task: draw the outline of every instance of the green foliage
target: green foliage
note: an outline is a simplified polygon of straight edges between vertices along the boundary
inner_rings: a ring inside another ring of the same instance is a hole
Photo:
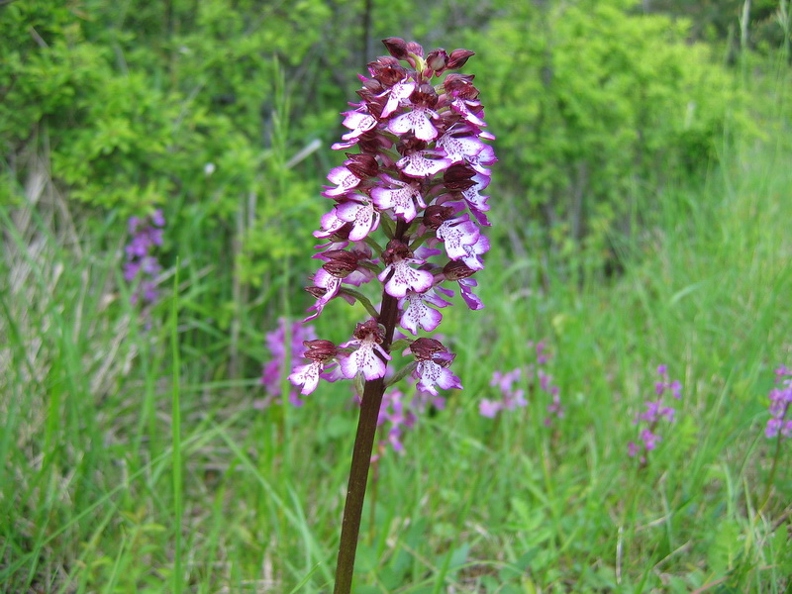
[[[458,307],[444,309],[465,391],[450,393],[446,408],[422,416],[404,439],[407,456],[386,451],[372,475],[378,497],[368,499],[357,576],[363,592],[563,592],[724,590],[776,593],[788,589],[792,555],[788,536],[791,444],[785,441],[766,507],[761,505],[775,447],[762,436],[775,363],[788,363],[792,313],[786,302],[792,286],[787,196],[792,178],[788,147],[761,147],[751,141],[728,167],[714,169],[703,188],[664,189],[651,222],[652,243],[626,262],[625,273],[608,284],[571,282],[560,273],[559,256],[539,249],[522,259],[495,249],[479,281],[485,306],[473,324],[469,312]],[[326,592],[330,583],[356,415],[346,383],[325,384],[299,408],[251,408],[259,394],[255,379],[231,382],[224,375],[226,333],[215,330],[210,341],[190,329],[211,323],[206,301],[218,280],[180,268],[178,300],[165,298],[156,315],[175,308],[179,317],[148,329],[115,283],[121,252],[104,247],[118,242],[116,221],[81,222],[74,233],[65,222],[76,201],[32,206],[31,196],[22,209],[0,205],[3,245],[0,267],[0,431],[0,590],[7,592],[163,592],[176,579],[175,531],[182,530],[182,575],[189,591]],[[542,338],[553,346],[553,383],[559,386],[567,415],[550,427],[530,379],[523,385],[530,405],[494,421],[478,415],[479,399],[492,395],[491,373],[526,365],[526,341]],[[653,388],[656,364],[662,362],[684,383],[676,417],[644,469],[626,455],[627,441],[635,439],[634,417]],[[183,491],[175,482],[176,447],[181,449]],[[510,237],[508,226],[492,226],[496,246]],[[195,249],[213,253],[215,239],[205,236]],[[344,330],[325,317],[321,336]],[[338,316],[351,309],[345,303],[331,303]],[[261,328],[248,329],[260,343]],[[182,437],[175,432],[178,408]],[[222,370],[208,381],[207,370]]]
[[[308,273],[310,248],[308,231],[318,220],[320,176],[304,177],[285,160],[302,148],[289,132],[289,106],[284,73],[300,68],[308,51],[315,45],[328,10],[321,0],[305,0],[294,3],[204,1],[198,4],[177,0],[155,4],[139,1],[116,3],[88,1],[80,5],[31,0],[0,7],[0,29],[13,33],[0,44],[0,138],[7,149],[2,175],[7,181],[0,196],[7,203],[15,198],[8,188],[24,186],[30,172],[22,155],[38,153],[51,162],[51,175],[58,188],[96,214],[115,212],[122,227],[124,218],[161,207],[165,210],[167,244],[197,276],[212,267],[225,278],[205,295],[206,311],[224,328],[248,308],[244,291],[229,292],[231,284],[259,286],[283,271],[284,258],[300,255],[290,275],[303,277]]]
[[[608,234],[624,226],[644,189],[669,181],[669,171],[685,170],[694,174],[706,168],[724,134],[724,126],[743,110],[729,74],[710,63],[707,48],[684,43],[688,25],[659,16],[643,16],[624,12],[631,3],[619,0],[606,2],[550,3],[542,8],[530,3],[515,6],[510,13],[493,20],[489,33],[471,35],[470,46],[480,47],[481,89],[498,143],[501,170],[510,187],[528,198],[512,205],[512,216],[524,221],[539,214],[550,226],[561,225],[563,235],[577,242],[583,239],[601,249]]]

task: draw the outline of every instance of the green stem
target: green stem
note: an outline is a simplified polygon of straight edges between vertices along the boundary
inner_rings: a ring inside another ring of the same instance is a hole
[[[763,512],[769,501],[772,484],[774,482],[777,469],[777,464],[780,454],[780,448],[782,435],[778,432],[777,439],[776,448],[770,473],[766,483],[761,507],[759,509],[759,513]]]
[[[334,594],[350,594],[352,585],[355,559],[371,457],[379,412],[385,388],[384,377],[366,381],[363,392],[361,408],[353,452],[343,517],[336,571]],[[383,288],[381,311],[377,321],[385,327],[385,335],[381,347],[389,354],[398,317],[398,300],[386,293]],[[407,227],[403,221],[399,221],[396,228],[396,237],[402,237]]]

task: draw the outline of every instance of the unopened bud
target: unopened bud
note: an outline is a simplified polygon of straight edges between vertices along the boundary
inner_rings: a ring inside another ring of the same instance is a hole
[[[426,59],[427,66],[434,71],[439,74],[443,72],[446,69],[448,61],[448,56],[445,50],[440,48],[429,53]]]
[[[356,270],[359,262],[359,257],[354,253],[344,250],[332,250],[325,252],[322,256],[328,261],[321,267],[331,274],[339,278],[344,278]]]
[[[447,76],[443,83],[444,88],[447,94],[465,99],[475,99],[478,95],[478,89],[472,83],[474,76],[452,73]]]
[[[403,242],[397,239],[391,239],[381,257],[387,266],[397,260],[403,260],[412,257],[412,253],[407,245]]]
[[[372,336],[373,336],[376,343],[381,344],[385,336],[384,328],[378,323],[376,319],[372,318],[365,322],[357,324],[356,328],[353,334],[354,338],[360,340],[364,340]]]
[[[443,181],[447,189],[454,191],[464,191],[474,186],[477,183],[471,179],[477,174],[473,168],[466,164],[455,164],[450,167],[444,172]]]
[[[426,361],[431,360],[438,354],[447,351],[443,344],[437,340],[431,338],[421,337],[412,342],[410,346],[410,349],[417,359]]]
[[[450,207],[439,205],[430,205],[425,209],[423,220],[424,225],[429,229],[436,230],[448,219],[454,215],[454,209]]]
[[[427,83],[423,83],[417,88],[413,92],[410,97],[410,100],[414,105],[419,106],[433,108],[437,104],[438,98],[436,91],[432,85]]]
[[[348,159],[344,164],[354,175],[360,179],[364,179],[376,176],[378,172],[379,168],[376,158],[369,154],[357,154],[347,153]]]
[[[467,61],[471,56],[476,55],[473,51],[462,49],[457,49],[452,51],[449,57],[447,65],[447,69],[454,69],[461,68]]]
[[[382,40],[382,42],[386,47],[389,53],[395,58],[401,60],[406,59],[408,55],[407,44],[404,39],[397,37],[390,37]]]
[[[450,261],[443,269],[443,273],[446,279],[450,281],[457,281],[471,276],[476,272],[467,266],[461,261]]]
[[[325,362],[335,357],[339,353],[336,346],[333,342],[326,340],[318,339],[316,340],[304,341],[303,344],[308,350],[304,353],[304,357],[311,360]]]

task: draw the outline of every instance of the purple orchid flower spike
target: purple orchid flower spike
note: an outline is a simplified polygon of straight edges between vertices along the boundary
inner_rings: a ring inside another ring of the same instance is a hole
[[[663,421],[670,424],[675,421],[676,412],[674,408],[664,403],[664,397],[666,393],[670,393],[673,399],[677,400],[681,398],[682,385],[678,380],[670,381],[666,365],[661,365],[656,369],[661,381],[655,382],[655,394],[656,398],[647,400],[644,405],[644,411],[637,414],[633,422],[635,425],[642,424],[638,437],[638,442],[628,442],[628,456],[633,457],[638,457],[641,467],[646,467],[648,458],[648,453],[657,448],[658,443],[662,441],[662,436],[657,432]]]
[[[141,304],[147,309],[156,302],[159,296],[156,280],[162,269],[159,262],[152,254],[163,242],[163,229],[165,221],[161,210],[157,209],[151,215],[144,217],[131,216],[128,221],[128,230],[131,236],[129,242],[125,248],[126,260],[123,267],[123,276],[125,281],[131,284],[136,283],[135,288],[129,299],[133,305]]]
[[[360,101],[342,114],[346,131],[332,148],[359,151],[347,153],[344,163],[330,170],[322,195],[333,203],[313,235],[327,242],[318,247],[322,267],[313,274],[307,291],[316,299],[305,322],[324,314],[337,298],[363,305],[370,319],[356,327],[351,339],[334,348],[310,346],[304,356],[313,362],[296,368],[290,378],[306,395],[316,389],[319,379],[344,377],[364,383],[360,425],[374,429],[384,391],[396,325],[417,337],[418,331],[434,332],[442,323],[441,309],[450,306],[454,290],[443,284],[458,283],[460,297],[473,311],[484,306],[473,290],[478,285],[472,276],[484,268],[484,257],[491,247],[483,231],[488,227],[488,197],[481,194],[491,181],[490,166],[496,162],[491,133],[487,132],[484,111],[471,75],[450,72],[463,67],[474,52],[460,48],[448,53],[440,47],[426,54],[419,44],[394,37],[383,41],[390,54],[368,63],[368,76],[361,76]],[[434,338],[403,338],[414,360],[397,377],[413,376],[420,391],[439,397],[438,389],[461,389],[461,382],[449,369],[455,356]],[[351,581],[350,536],[346,530],[342,538],[336,594],[348,592]],[[360,286],[380,282],[381,303],[371,303]],[[368,468],[353,466],[350,497],[356,500],[361,483],[356,476]],[[368,463],[373,440],[371,436],[367,456],[354,458]],[[339,365],[332,375],[323,370],[330,364]]]
[[[766,425],[765,434],[768,439],[779,438],[792,438],[792,418],[790,418],[790,409],[792,406],[792,369],[782,366],[775,371],[775,376],[776,387],[771,390],[769,396],[769,408],[770,418]]]

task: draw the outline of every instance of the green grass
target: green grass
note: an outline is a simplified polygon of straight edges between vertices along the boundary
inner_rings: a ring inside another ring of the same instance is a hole
[[[792,443],[782,444],[776,475],[768,485],[776,445],[762,435],[774,366],[791,363],[792,238],[789,233],[790,150],[773,142],[745,143],[702,183],[666,187],[646,206],[642,231],[619,249],[625,273],[609,279],[583,272],[535,246],[515,243],[505,229],[512,217],[493,199],[494,247],[479,278],[485,310],[471,313],[459,306],[448,311],[443,329],[459,354],[454,366],[466,389],[450,395],[447,408],[425,417],[405,439],[407,455],[386,454],[378,468],[375,509],[365,511],[357,572],[360,593],[690,591],[781,592],[790,587],[792,549],[789,545]],[[226,277],[185,265],[162,281],[178,288],[152,312],[150,328],[131,305],[120,275],[121,245],[115,220],[92,224],[90,233],[70,224],[69,203],[55,193],[50,202],[0,210],[5,239],[0,275],[0,457],[0,590],[7,592],[327,592],[331,582],[355,419],[348,386],[324,384],[300,409],[253,409],[261,393],[253,370],[248,381],[224,379],[228,340],[215,310],[200,299],[208,284]],[[550,368],[566,407],[566,417],[549,428],[543,425],[545,399],[527,383],[530,406],[492,421],[477,414],[480,398],[496,396],[489,384],[493,370],[508,371],[534,361],[528,342],[545,339],[553,355]],[[653,390],[656,366],[662,362],[684,387],[675,425],[661,428],[663,440],[644,469],[626,455],[627,443],[637,437],[632,420]],[[339,301],[327,308],[319,333],[341,341],[358,313]],[[244,330],[261,342],[267,327]]]

